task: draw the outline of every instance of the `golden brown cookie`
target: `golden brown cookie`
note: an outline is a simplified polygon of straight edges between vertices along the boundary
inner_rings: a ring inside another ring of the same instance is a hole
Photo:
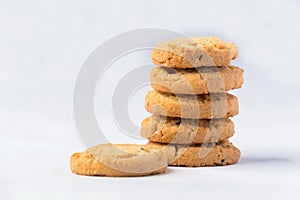
[[[213,36],[207,37],[178,38],[163,42],[159,43],[154,49],[151,54],[151,56],[153,63],[161,66],[165,66],[175,68],[191,68],[205,66],[226,66],[230,64],[231,60],[235,59],[238,55],[238,50],[235,44],[230,42],[226,42],[217,37]]]
[[[214,143],[226,140],[234,135],[234,123],[229,119],[204,119],[200,120],[194,119],[175,118],[154,115],[147,118],[142,122],[141,135],[145,138],[153,142],[163,143],[182,144],[189,144],[210,143]]]
[[[127,177],[136,176],[141,176],[164,173],[167,167],[167,160],[163,153],[149,148],[144,147],[143,145],[127,144],[118,144],[114,145],[110,144],[102,144],[90,148],[84,152],[78,153],[73,154],[70,159],[71,171],[76,174],[82,175],[95,176]]]
[[[145,105],[145,109],[149,112],[155,115],[159,115],[171,117],[176,117],[196,119],[204,119],[221,118],[225,118],[232,117],[238,114],[238,101],[237,97],[227,93],[221,94],[197,95],[176,95],[154,91],[150,91],[146,97]]]
[[[154,89],[162,92],[180,94],[197,94],[220,93],[239,88],[241,87],[244,81],[243,74],[243,70],[237,67],[231,66],[224,66],[222,67],[204,67],[189,69],[174,69],[166,67],[157,67],[153,68],[150,75],[151,85]]]
[[[169,145],[151,142],[150,142],[144,146],[164,152],[168,159],[169,166],[180,166],[193,167],[216,166],[221,166],[233,164],[237,163],[240,157],[240,150],[227,141],[221,143],[216,145],[212,144],[208,144],[200,146],[195,146],[173,145]]]

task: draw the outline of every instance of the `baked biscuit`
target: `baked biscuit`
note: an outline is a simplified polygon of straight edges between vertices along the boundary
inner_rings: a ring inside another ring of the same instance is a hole
[[[181,38],[177,38],[167,41],[159,43],[154,49],[151,54],[151,56],[153,63],[161,66],[165,66],[175,68],[191,68],[205,66],[226,66],[230,64],[231,60],[237,58],[238,54],[238,50],[235,44],[230,42],[226,42],[217,37],[213,36],[203,37]]]
[[[161,143],[182,144],[191,144],[210,143],[214,143],[226,140],[234,135],[234,123],[229,119],[204,119],[200,120],[194,119],[174,118],[154,115],[147,118],[142,122],[141,133],[142,136],[150,141],[155,142]]]
[[[196,119],[226,118],[231,117],[237,115],[239,111],[238,106],[238,101],[237,97],[227,93],[221,94],[197,95],[176,95],[154,91],[149,91],[146,97],[145,104],[145,109],[149,112],[155,115],[159,115],[171,117],[176,117]]]
[[[201,94],[216,93],[220,93],[231,90],[241,88],[244,81],[243,76],[243,70],[237,67],[231,66],[225,66],[221,67],[204,67],[189,69],[174,69],[166,67],[157,67],[153,68],[150,75],[151,85],[154,89],[162,92],[178,94]]]
[[[216,166],[221,166],[233,164],[237,163],[239,159],[241,154],[240,150],[227,141],[221,143],[216,145],[212,144],[206,144],[201,146],[167,145],[158,143],[150,142],[145,145],[150,148],[156,149],[163,152],[168,159],[169,166],[180,166],[193,167]]]
[[[167,159],[162,152],[156,151],[152,149],[147,148],[142,145],[128,144],[102,144],[90,148],[84,152],[78,153],[73,154],[70,159],[71,171],[76,174],[82,175],[95,176],[127,177],[136,176],[141,176],[164,173],[167,167]]]

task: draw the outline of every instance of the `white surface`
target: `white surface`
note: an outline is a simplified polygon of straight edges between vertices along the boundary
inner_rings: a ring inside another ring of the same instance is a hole
[[[300,46],[299,11],[300,5],[299,1],[249,1],[245,3],[238,1],[155,1],[111,1],[107,2],[93,1],[32,1],[0,1],[0,86],[1,90],[0,119],[0,199],[153,199],[161,197],[171,197],[175,199],[189,198],[274,199],[297,199],[299,195],[300,164],[299,159],[299,119],[300,105],[299,52]],[[240,99],[241,109],[240,115],[234,118],[237,133],[232,140],[243,152],[240,163],[229,167],[188,169],[180,168],[170,168],[167,174],[140,178],[121,178],[82,177],[71,174],[69,168],[69,156],[74,152],[84,150],[75,132],[72,114],[72,93],[77,74],[82,63],[93,49],[102,42],[116,34],[141,27],[154,27],[171,29],[187,35],[218,35],[237,44],[240,51],[239,59],[235,62],[244,68],[246,80],[243,89],[235,92]]]

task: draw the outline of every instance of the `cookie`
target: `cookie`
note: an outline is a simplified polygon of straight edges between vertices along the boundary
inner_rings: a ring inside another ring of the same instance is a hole
[[[151,85],[154,89],[162,92],[180,94],[201,94],[216,93],[220,93],[231,90],[240,88],[244,81],[243,74],[243,70],[237,67],[231,66],[225,66],[221,67],[204,67],[189,69],[174,69],[166,67],[157,67],[153,68],[150,75]]]
[[[232,117],[238,114],[239,110],[238,105],[238,101],[237,97],[227,93],[221,94],[197,95],[176,95],[154,91],[149,91],[146,97],[145,104],[145,109],[149,112],[155,115],[159,115],[171,117],[176,117],[196,119],[204,119],[221,118],[225,118]]]
[[[168,159],[169,166],[177,166],[194,167],[217,166],[222,166],[227,165],[234,164],[238,162],[241,154],[240,150],[227,141],[221,143],[216,145],[212,144],[208,144],[200,146],[173,145],[167,145],[158,143],[150,142],[144,146],[151,148],[156,149],[163,152]]]
[[[210,119],[212,120],[204,119],[200,120],[194,119],[174,118],[170,117],[158,116],[154,115],[143,120],[142,124],[141,133],[142,136],[150,141],[155,142],[161,143],[184,144],[214,143],[224,141],[233,136],[234,132],[234,123],[229,119]]]
[[[205,66],[226,66],[230,64],[231,60],[235,59],[238,55],[238,50],[235,44],[230,42],[226,42],[217,37],[213,36],[207,37],[178,38],[163,42],[159,43],[154,49],[151,54],[152,62],[157,65],[170,67],[175,68],[191,68]]]
[[[126,144],[118,144],[114,145],[110,144],[103,144],[92,147],[85,151],[80,153],[76,153],[72,155],[70,160],[71,170],[73,173],[81,175],[96,176],[126,177],[137,176],[141,176],[164,173],[167,167],[167,159],[162,152],[156,151],[153,149],[146,148],[142,145]]]

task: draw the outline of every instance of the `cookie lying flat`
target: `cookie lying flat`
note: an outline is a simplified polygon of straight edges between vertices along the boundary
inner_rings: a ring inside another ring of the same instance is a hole
[[[197,94],[220,93],[239,88],[241,87],[244,81],[243,76],[243,70],[237,67],[232,66],[224,67],[203,67],[195,69],[174,69],[166,67],[157,67],[153,68],[150,75],[151,85],[154,89],[162,92],[180,94]]]
[[[178,38],[163,42],[159,43],[154,49],[151,54],[151,56],[153,63],[161,66],[165,66],[175,68],[191,68],[203,66],[226,66],[230,64],[231,60],[235,59],[238,55],[238,50],[234,43],[224,41],[219,38],[214,36],[208,37],[202,37],[182,38]]]
[[[180,166],[193,167],[216,166],[221,166],[233,164],[237,163],[240,157],[240,150],[227,141],[216,145],[198,146],[194,146],[188,147],[190,146],[176,145],[166,145],[158,143],[150,142],[144,146],[151,148],[156,149],[163,152],[168,158],[168,162],[170,166]]]
[[[145,109],[152,114],[165,116],[172,117],[176,117],[196,119],[204,119],[221,118],[225,118],[232,117],[238,114],[238,98],[228,93],[224,94],[195,95],[178,95],[176,96],[172,94],[164,93],[156,91],[149,91],[146,97],[145,105]]]
[[[175,118],[161,116],[157,116],[153,115],[153,116],[147,118],[142,122],[141,135],[147,139],[153,142],[163,143],[182,144],[188,144],[211,143],[215,143],[220,141],[224,141],[233,136],[234,132],[234,123],[229,119],[213,119],[209,120],[207,119],[199,120]]]
[[[96,175],[101,176],[122,177],[141,176],[164,173],[167,167],[167,160],[163,153],[152,149],[146,148],[142,145],[126,144],[118,144],[114,145],[110,144],[102,144],[90,148],[84,152],[78,153],[73,154],[70,159],[71,171],[76,174],[83,175],[94,176]]]

